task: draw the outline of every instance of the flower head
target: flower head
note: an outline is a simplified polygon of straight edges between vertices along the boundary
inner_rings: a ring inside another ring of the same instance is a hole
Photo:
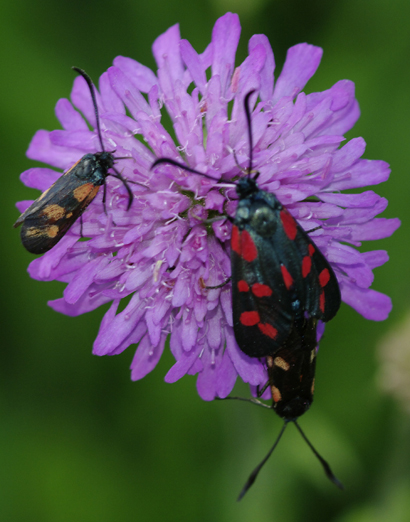
[[[388,261],[386,251],[358,252],[362,241],[387,237],[400,225],[397,219],[376,218],[387,206],[387,201],[370,190],[355,194],[345,194],[340,191],[377,184],[389,178],[389,167],[385,162],[360,159],[366,146],[362,138],[353,139],[341,146],[345,134],[360,116],[352,82],[343,80],[326,91],[306,95],[302,90],[319,65],[322,49],[303,43],[289,49],[282,72],[274,82],[275,59],[266,35],[254,35],[249,42],[249,56],[235,69],[235,55],[240,33],[238,15],[227,13],[216,22],[209,46],[199,55],[187,40],[182,40],[176,24],[154,41],[153,51],[158,67],[157,74],[132,59],[117,56],[112,67],[100,77],[98,98],[104,146],[118,157],[131,157],[117,161],[117,169],[132,183],[134,197],[131,209],[127,211],[128,195],[120,180],[107,178],[107,215],[104,211],[101,191],[83,216],[83,235],[91,239],[80,241],[80,226],[78,222],[54,248],[30,264],[30,276],[40,280],[59,280],[68,283],[62,298],[49,303],[54,310],[74,316],[112,302],[103,319],[93,350],[96,355],[118,354],[132,344],[139,343],[131,367],[133,380],[142,378],[156,366],[170,333],[170,347],[176,361],[164,379],[172,383],[186,374],[198,374],[197,389],[204,400],[228,396],[238,375],[252,385],[266,384],[265,365],[239,351],[233,334],[230,285],[211,290],[204,287],[220,285],[230,274],[229,242],[231,226],[228,220],[205,224],[204,219],[223,213],[234,214],[237,201],[232,181],[241,174],[235,161],[246,168],[249,158],[249,141],[243,101],[246,94],[255,89],[259,100],[252,113],[253,165],[260,173],[258,184],[262,189],[273,192],[307,230],[320,226],[311,236],[333,266],[340,284],[343,300],[368,319],[385,320],[391,308],[390,298],[369,288],[373,280],[372,269]],[[85,154],[100,150],[96,130],[90,130],[86,120],[95,128],[96,122],[90,95],[84,79],[76,78],[70,101],[61,99],[55,109],[64,130],[37,132],[30,145],[27,156],[65,170]],[[34,168],[21,174],[24,184],[45,191],[62,173],[46,168]],[[161,157],[170,157],[204,173],[207,178],[165,164],[151,172],[153,161]],[[160,121],[165,108],[172,120],[175,140]],[[24,210],[30,202],[21,202],[18,209]],[[313,195],[318,201],[305,201]]]

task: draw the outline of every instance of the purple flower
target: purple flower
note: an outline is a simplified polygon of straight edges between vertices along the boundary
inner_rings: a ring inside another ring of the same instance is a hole
[[[399,225],[399,220],[375,217],[387,207],[387,201],[370,190],[348,195],[340,191],[382,183],[390,174],[386,162],[361,159],[366,143],[358,137],[341,146],[343,134],[352,127],[360,115],[352,81],[342,80],[326,91],[307,95],[301,91],[320,63],[322,49],[303,43],[289,49],[283,70],[274,83],[274,56],[266,35],[254,35],[249,42],[249,55],[239,67],[234,66],[240,31],[239,16],[229,13],[217,20],[209,46],[199,55],[188,41],[180,39],[179,28],[176,24],[154,42],[153,51],[158,67],[157,75],[131,58],[117,57],[112,67],[100,77],[98,98],[105,150],[115,150],[115,156],[133,158],[117,161],[117,168],[131,182],[135,200],[127,212],[128,196],[122,182],[110,176],[107,180],[107,216],[102,206],[102,189],[83,217],[83,235],[91,239],[81,242],[78,222],[54,248],[30,264],[29,273],[35,279],[67,282],[63,297],[49,303],[54,310],[74,316],[93,310],[106,302],[112,303],[103,320],[93,349],[96,355],[114,355],[139,342],[131,367],[133,380],[141,379],[156,366],[170,333],[170,347],[176,361],[164,379],[172,383],[186,374],[198,374],[197,389],[204,400],[228,396],[238,375],[252,385],[265,384],[267,379],[263,363],[240,352],[233,336],[230,285],[211,290],[203,287],[221,284],[230,274],[229,242],[231,226],[227,220],[204,225],[205,218],[226,212],[233,216],[236,205],[235,189],[229,182],[240,174],[233,153],[244,168],[248,165],[249,147],[243,100],[245,95],[254,88],[260,96],[252,115],[254,168],[260,172],[259,187],[274,193],[306,230],[321,226],[312,236],[332,265],[340,284],[343,300],[368,319],[385,320],[391,308],[390,298],[369,288],[373,281],[372,269],[388,261],[387,252],[379,250],[362,253],[356,249],[362,241],[389,237]],[[65,130],[38,131],[30,145],[27,156],[65,170],[85,154],[100,150],[98,139],[76,107],[95,129],[95,116],[86,82],[80,76],[75,80],[70,102],[66,98],[58,101],[55,112]],[[33,168],[21,174],[23,183],[44,191],[62,174],[48,168]],[[171,157],[213,177],[216,181],[163,164],[152,172],[150,168],[156,157]],[[172,119],[176,140],[161,125],[161,111],[164,107]],[[18,209],[23,210],[32,202],[21,202]],[[304,201],[314,195],[320,202]]]

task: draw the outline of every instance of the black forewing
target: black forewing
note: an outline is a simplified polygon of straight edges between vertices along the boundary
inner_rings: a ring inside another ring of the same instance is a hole
[[[335,274],[329,263],[317,246],[305,231],[297,224],[298,231],[295,242],[300,253],[306,253],[306,244],[308,244],[308,254],[310,244],[315,250],[311,256],[312,264],[309,274],[305,277],[302,276],[304,283],[306,297],[305,306],[310,315],[326,322],[330,320],[336,315],[341,303],[341,295],[339,285]],[[323,286],[322,287],[322,283],[327,283]],[[325,295],[321,296],[322,292]]]
[[[257,248],[258,254],[257,258],[251,262],[244,261],[235,251],[231,253],[232,275],[232,295],[234,326],[235,337],[239,346],[243,352],[252,357],[261,357],[272,354],[281,347],[288,337],[294,321],[291,297],[284,283],[280,267],[280,260],[272,246],[272,242],[256,234],[251,226],[244,227],[252,238]],[[258,325],[250,326],[241,324],[241,316],[243,312],[253,312],[258,312],[262,325],[269,325],[278,331],[274,339],[263,333]],[[257,283],[268,286],[272,291],[272,296],[257,297],[252,290],[252,286]],[[244,280],[249,287],[249,291],[239,291],[237,284]]]
[[[235,337],[242,351],[250,356],[259,357],[274,354],[288,338],[293,328],[303,327],[306,313],[311,317],[325,321],[330,320],[336,313],[340,305],[340,291],[335,274],[326,259],[308,235],[280,204],[274,195],[261,190],[252,198],[248,198],[250,219],[248,223],[241,223],[242,230],[247,230],[256,246],[258,254],[256,259],[249,263],[245,261],[236,253],[232,251],[232,294]],[[263,324],[268,323],[277,330],[277,334],[273,340],[263,333],[258,325],[248,326],[241,324],[240,318],[243,311],[254,311],[258,313]],[[267,286],[272,289],[272,295],[268,297],[257,297],[250,291],[241,293],[236,286],[240,280],[244,280],[251,286],[256,282]],[[291,276],[292,284],[285,285],[282,270],[286,270]],[[281,212],[286,212],[292,226],[283,226]],[[273,232],[266,235],[266,220]],[[265,216],[265,224],[261,226],[261,215]],[[295,237],[288,233],[293,227],[295,231]],[[328,272],[328,277],[320,276],[324,270]],[[327,280],[326,286],[320,283]]]
[[[58,202],[59,194],[63,195],[73,190],[73,184],[75,184],[75,188],[81,184],[76,182],[75,169],[81,160],[77,161],[70,169],[59,178],[32,203],[19,217],[13,226],[17,227],[25,221],[29,217],[35,217],[45,209],[49,204]]]
[[[74,170],[77,164],[62,176],[29,207],[18,219],[14,226],[22,224],[21,233],[21,239],[24,247],[31,253],[40,254],[50,250],[64,235],[84,211],[97,193],[100,186],[95,186],[92,182],[76,177]],[[82,188],[82,196],[80,200],[75,195],[75,190]]]

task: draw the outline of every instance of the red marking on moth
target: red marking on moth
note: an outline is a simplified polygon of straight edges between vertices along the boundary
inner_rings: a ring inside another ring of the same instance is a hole
[[[312,262],[311,257],[307,256],[306,255],[303,259],[302,264],[302,274],[303,278],[307,277],[311,270]]]
[[[315,251],[315,247],[311,244],[310,243],[308,248],[309,252],[309,255],[312,256]]]
[[[254,311],[249,311],[251,312],[242,312],[240,316],[240,321],[242,325],[247,326],[253,326],[259,323],[260,321],[260,317],[258,312]]]
[[[297,234],[297,227],[296,222],[292,216],[286,210],[282,210],[280,213],[281,220],[286,234],[290,240],[294,240]]]
[[[272,295],[272,289],[267,285],[256,283],[252,286],[252,293],[257,297],[268,297]]]
[[[325,311],[325,295],[323,290],[320,296],[320,309],[322,312],[323,314]]]
[[[257,250],[255,245],[249,233],[245,230],[244,230],[241,235],[242,245],[242,251],[241,255],[244,260],[250,262],[254,261],[257,257]]]
[[[285,285],[288,290],[292,287],[293,283],[293,279],[292,277],[284,265],[281,265],[281,270]]]
[[[249,290],[249,285],[244,280],[240,280],[237,285],[239,291],[242,292],[248,292]]]
[[[232,230],[231,241],[231,246],[232,250],[236,252],[237,254],[241,255],[241,238],[240,233],[237,226],[233,226]]]
[[[330,274],[328,269],[326,268],[324,269],[323,269],[319,275],[319,282],[321,287],[325,287],[329,281],[330,279]]]
[[[271,339],[275,339],[278,333],[277,329],[275,328],[271,325],[267,323],[264,324],[259,322],[258,327],[263,334],[271,338]]]

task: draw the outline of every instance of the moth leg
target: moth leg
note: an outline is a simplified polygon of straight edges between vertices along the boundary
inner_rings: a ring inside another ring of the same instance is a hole
[[[81,238],[85,237],[83,235],[83,218],[81,214],[80,217],[80,236]]]
[[[205,289],[216,289],[221,288],[226,285],[226,284],[230,282],[231,278],[231,276],[228,278],[222,283],[216,286],[205,286]]]
[[[313,232],[322,228],[322,226],[318,226],[314,228],[305,232],[308,234],[309,234]]]
[[[261,397],[269,386],[270,385],[270,381],[268,380],[265,384],[260,390],[259,385],[257,387],[257,394],[258,398]]]
[[[248,398],[228,396],[228,397],[223,398],[215,397],[215,400],[238,400],[251,403],[268,409],[272,409],[271,406],[267,405],[263,403],[257,399],[253,398]]]

